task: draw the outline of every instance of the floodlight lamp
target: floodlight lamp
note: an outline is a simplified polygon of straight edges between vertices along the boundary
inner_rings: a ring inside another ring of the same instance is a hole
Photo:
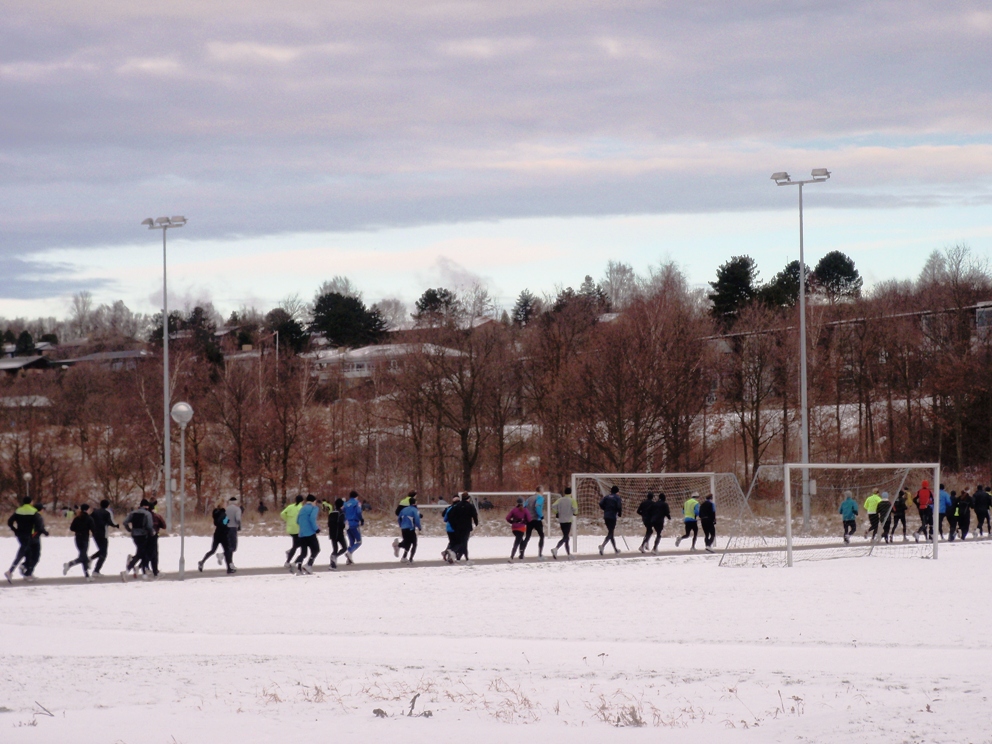
[[[147,218],[141,222],[142,225],[147,225],[151,230],[154,226],[154,220],[151,218]]]
[[[788,182],[792,179],[787,172],[777,172],[772,174],[771,179],[776,181],[777,183]]]
[[[23,480],[27,482],[31,481],[33,476],[30,472],[26,472],[24,473],[23,474]]]
[[[193,409],[187,402],[178,402],[171,408],[171,416],[173,420],[181,426],[185,427],[193,417]]]
[[[155,220],[157,226],[158,225],[169,225],[170,221],[171,220],[167,217],[160,217]]]
[[[171,221],[172,225],[179,226],[184,225],[187,221],[185,217],[181,216],[172,216]]]
[[[831,174],[826,168],[818,168],[812,170],[811,175],[814,179],[828,179]]]

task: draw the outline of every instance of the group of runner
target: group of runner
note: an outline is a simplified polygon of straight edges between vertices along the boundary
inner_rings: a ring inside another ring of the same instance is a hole
[[[972,495],[966,487],[961,493],[946,490],[942,482],[935,499],[928,480],[922,480],[920,489],[911,498],[908,491],[900,490],[893,502],[888,492],[873,490],[862,505],[868,518],[868,524],[864,533],[864,539],[877,540],[880,526],[882,531],[881,539],[887,543],[893,542],[901,524],[903,542],[908,541],[906,516],[911,502],[919,515],[919,526],[912,534],[915,541],[932,539],[934,506],[936,501],[938,517],[937,528],[939,538],[945,538],[943,525],[947,522],[947,540],[966,539],[971,530],[971,513],[975,515],[978,536],[992,535],[990,512],[992,508],[992,495],[979,483]],[[851,491],[844,491],[844,498],[838,510],[842,517],[844,542],[849,543],[852,536],[856,535],[859,509]]]

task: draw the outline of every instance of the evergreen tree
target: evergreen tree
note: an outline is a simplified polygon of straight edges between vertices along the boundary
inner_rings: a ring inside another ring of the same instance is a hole
[[[334,346],[356,347],[378,343],[386,333],[385,321],[377,311],[368,309],[360,299],[335,292],[330,292],[317,298],[313,308],[313,320],[311,324],[311,332],[322,334]]]
[[[799,260],[794,260],[786,265],[784,269],[775,276],[773,280],[760,288],[759,292],[761,300],[770,307],[793,307],[798,303],[799,293]],[[810,282],[811,272],[807,265],[806,270],[806,291],[809,292],[811,288]]]
[[[275,308],[266,315],[266,325],[270,332],[277,332],[280,345],[295,354],[300,353],[306,346],[309,337],[302,325],[283,308]]]
[[[513,309],[512,318],[512,322],[518,326],[526,326],[531,319],[539,310],[539,300],[527,289],[523,289],[520,294]]]
[[[758,270],[755,262],[751,257],[744,255],[733,257],[718,268],[716,282],[709,282],[713,290],[708,296],[713,304],[712,313],[715,318],[729,325],[733,323],[742,309],[753,301],[758,293]]]
[[[415,304],[415,311],[412,315],[415,322],[419,325],[437,326],[452,322],[461,310],[459,301],[455,293],[445,288],[430,288],[425,291]]]
[[[840,251],[831,251],[820,259],[813,273],[813,278],[818,289],[826,294],[831,303],[835,302],[838,298],[854,298],[860,296],[863,281],[852,259]]]
[[[16,356],[24,356],[33,354],[35,351],[35,346],[32,335],[27,330],[23,330],[17,338],[14,352]]]

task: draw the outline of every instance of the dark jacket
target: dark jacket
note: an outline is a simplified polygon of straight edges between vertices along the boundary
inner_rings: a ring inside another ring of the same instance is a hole
[[[132,537],[146,537],[151,535],[153,531],[153,522],[151,514],[145,507],[140,507],[130,513],[123,521],[123,526],[131,533]]]
[[[333,509],[328,516],[328,534],[330,539],[336,539],[340,542],[345,542],[345,529],[346,521],[342,512]]]
[[[645,498],[639,505],[636,512],[642,519],[644,526],[649,526],[652,522],[655,505],[655,500]]]
[[[77,542],[87,542],[91,534],[93,534],[95,527],[94,521],[89,514],[81,513],[74,518],[70,525],[70,531],[74,533]]]
[[[710,519],[715,520],[716,515],[714,502],[710,500],[703,500],[699,506],[699,518],[702,520]]]
[[[161,515],[156,512],[151,512],[153,528],[153,535],[157,536],[160,530],[165,530],[167,526],[165,519]]]
[[[664,527],[664,520],[671,520],[671,512],[670,507],[666,500],[661,500],[654,502],[651,518],[651,525],[660,528]]]
[[[215,534],[222,534],[227,535],[228,520],[226,510],[225,508],[215,508],[212,512],[212,518],[215,529]]]
[[[896,516],[903,517],[905,516],[907,509],[907,503],[904,495],[898,496],[893,504],[893,512]]]
[[[600,501],[599,506],[603,511],[603,517],[607,520],[614,520],[622,517],[622,513],[623,509],[622,500],[618,494],[609,494]]]
[[[112,515],[109,509],[101,508],[95,510],[92,515],[94,526],[92,534],[95,539],[103,539],[106,537],[107,527],[119,528],[120,526],[114,523]]]
[[[892,502],[886,499],[884,499],[877,504],[877,515],[879,520],[883,522],[889,518],[892,512],[893,508]]]
[[[973,507],[976,512],[988,512],[992,506],[992,496],[983,489],[978,489],[972,497]]]
[[[469,501],[459,501],[450,508],[447,517],[448,521],[454,532],[463,533],[471,532],[474,526],[478,526],[478,514],[474,505]]]
[[[959,520],[964,520],[966,521],[970,519],[970,512],[973,505],[973,501],[971,495],[964,494],[958,498],[957,505],[957,516]]]
[[[18,539],[23,542],[40,534],[48,535],[41,513],[32,504],[26,504],[17,508],[14,513],[8,520],[8,527],[14,531]]]

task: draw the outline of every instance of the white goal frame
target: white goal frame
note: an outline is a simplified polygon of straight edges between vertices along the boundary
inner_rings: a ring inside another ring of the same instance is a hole
[[[932,557],[935,561],[938,556],[938,532],[940,475],[941,467],[940,463],[784,463],[783,468],[783,495],[785,508],[786,566],[793,567],[793,549],[791,487],[791,470],[799,470],[801,475],[805,472],[804,482],[808,482],[809,469],[821,470],[933,470],[932,491],[933,497],[933,525],[931,530],[932,548]]]
[[[592,473],[572,473],[571,478],[571,488],[573,497],[578,499],[578,478],[604,479],[614,478],[623,479],[708,478],[710,491],[716,499],[716,478],[726,474],[713,471],[710,472],[692,472],[630,473],[610,473],[606,472]],[[579,522],[577,513],[573,524],[573,551],[578,553]],[[591,515],[582,515],[588,517]]]

